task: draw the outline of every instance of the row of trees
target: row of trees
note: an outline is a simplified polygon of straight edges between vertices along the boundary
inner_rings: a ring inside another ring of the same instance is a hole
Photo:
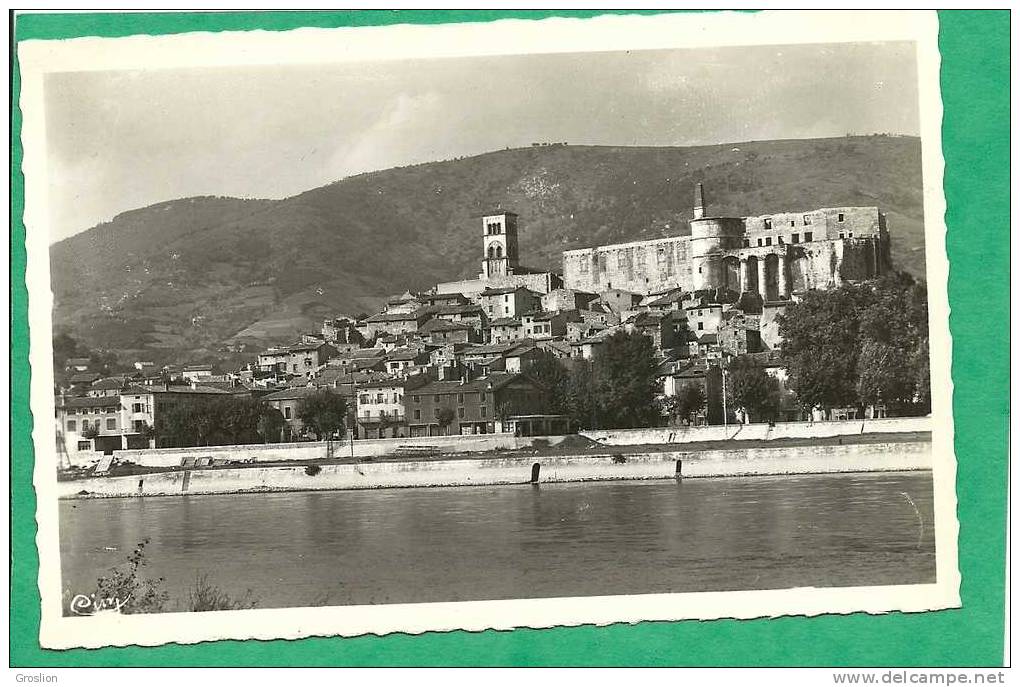
[[[276,442],[284,439],[286,422],[281,412],[260,400],[247,398],[204,398],[172,407],[159,417],[154,432],[161,443],[181,447]],[[348,405],[343,397],[325,389],[302,399],[298,406],[296,416],[301,421],[303,430],[315,436],[316,440],[328,440],[344,431]]]

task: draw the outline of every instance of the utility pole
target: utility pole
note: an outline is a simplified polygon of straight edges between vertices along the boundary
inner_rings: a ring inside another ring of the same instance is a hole
[[[723,419],[724,429],[728,427],[727,401],[726,380],[726,371],[723,367],[721,374],[722,374],[722,388],[723,410]]]

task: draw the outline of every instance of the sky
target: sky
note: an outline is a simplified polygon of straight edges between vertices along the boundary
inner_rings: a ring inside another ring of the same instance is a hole
[[[505,56],[348,64],[50,74],[45,84],[52,238],[56,242],[129,210],[172,199],[200,195],[282,198],[358,173],[545,142],[629,146],[677,146],[876,133],[918,135],[919,123],[914,45],[906,43],[840,44]]]

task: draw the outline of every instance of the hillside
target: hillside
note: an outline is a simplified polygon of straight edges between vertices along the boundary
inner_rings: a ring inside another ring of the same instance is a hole
[[[300,330],[317,329],[324,315],[373,311],[387,294],[478,274],[480,250],[479,213],[498,204],[520,213],[522,259],[529,266],[559,269],[563,249],[676,234],[691,216],[693,185],[703,181],[712,214],[759,214],[836,205],[878,205],[887,213],[896,265],[923,276],[924,263],[920,144],[917,138],[874,136],[832,139],[772,141],[683,148],[539,146],[362,174],[279,201],[203,197],[174,200],[130,212],[51,246],[51,260],[56,307],[55,323],[93,347],[161,360],[212,357],[228,343],[247,342],[253,346],[289,340]]]

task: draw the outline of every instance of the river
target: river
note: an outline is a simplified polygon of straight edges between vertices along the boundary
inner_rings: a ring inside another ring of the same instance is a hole
[[[270,493],[61,501],[60,514],[63,586],[67,595],[94,592],[96,577],[123,563],[137,542],[150,538],[143,575],[163,578],[174,604],[182,602],[199,574],[234,597],[251,590],[260,607],[277,607],[787,588],[798,586],[851,586],[935,582],[932,476],[923,472],[641,481],[358,491]]]

